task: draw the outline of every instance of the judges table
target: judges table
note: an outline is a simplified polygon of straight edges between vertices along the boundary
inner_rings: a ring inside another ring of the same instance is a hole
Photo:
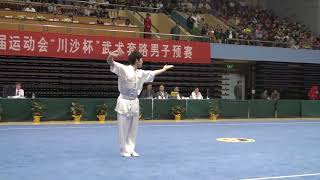
[[[261,100],[206,100],[182,100],[170,99],[166,100],[150,99],[140,99],[140,109],[143,119],[150,120],[154,119],[159,120],[170,119],[174,119],[171,113],[171,108],[176,105],[180,105],[187,110],[183,114],[183,119],[207,119],[209,116],[209,106],[212,103],[219,107],[220,118],[263,118],[286,117],[320,117],[320,101],[296,100],[281,100],[277,101]],[[42,120],[71,120],[72,116],[70,109],[72,102],[77,102],[84,106],[85,112],[81,120],[97,120],[96,113],[97,106],[105,103],[108,107],[108,111],[107,120],[116,120],[116,113],[114,110],[117,99],[84,98],[47,98],[25,99],[10,99],[2,98],[0,101],[2,112],[1,116],[3,121],[32,121],[32,113],[31,106],[33,101],[40,102],[46,106]]]

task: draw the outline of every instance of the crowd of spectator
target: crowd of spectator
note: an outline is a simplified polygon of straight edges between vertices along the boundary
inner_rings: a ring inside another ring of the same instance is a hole
[[[26,0],[26,2],[32,2],[51,3],[57,5],[72,5],[79,6],[83,5],[82,9],[88,8],[86,9],[94,9],[100,7],[104,8],[105,7],[113,8],[118,9],[132,9],[140,11],[159,12],[160,12],[160,10],[164,8],[164,4],[168,1],[160,0],[80,0],[82,1],[74,0]]]
[[[211,0],[175,0],[177,1],[172,1],[173,4],[174,2],[173,6],[178,8],[178,10],[190,12],[203,13],[210,12],[212,8],[212,5]]]
[[[97,18],[96,22],[91,22],[89,23],[97,24],[127,26],[136,26],[132,25],[130,19],[124,17],[125,19],[124,24],[117,23],[117,18],[123,18],[118,16],[119,13],[113,13],[117,15],[112,16],[109,11],[110,9],[108,1],[99,1],[99,3],[95,1],[91,0],[87,2],[80,1],[60,0],[35,0],[31,1],[27,0],[25,5],[21,4],[1,4],[0,2],[1,7],[7,10],[16,10],[20,11],[31,12],[50,13],[55,15],[54,21],[73,22],[73,16],[84,16],[93,17]],[[59,19],[57,15],[64,15],[68,16],[62,19]],[[111,19],[111,22],[104,20],[106,19]]]
[[[32,7],[32,4],[30,3],[23,9],[20,8],[22,7],[17,7],[17,9],[12,9],[15,10],[22,10],[28,12],[40,12],[51,13],[61,15],[66,15],[81,16],[93,16],[99,18],[110,18],[110,16],[107,8],[109,4],[98,4],[95,2],[88,1],[87,3],[79,2],[70,2],[68,1],[64,2],[47,0],[41,5],[37,5],[36,7]],[[66,6],[64,5],[73,5],[70,7]],[[59,4],[59,3],[63,3],[64,4]]]
[[[220,26],[220,25],[215,26],[217,27],[210,26],[206,23],[204,18],[200,17],[199,14],[193,13],[194,14],[190,14],[187,19],[187,28],[192,31],[191,32],[192,34],[201,36],[205,36],[209,38],[211,42],[222,43],[226,43],[227,41],[227,39],[232,38],[232,32],[229,30],[224,31]]]
[[[267,41],[271,41],[288,44],[291,48],[320,49],[320,39],[312,35],[311,31],[308,30],[305,25],[296,22],[292,22],[287,18],[281,18],[277,16],[271,11],[262,9],[257,7],[253,7],[246,4],[229,0],[231,1],[222,1],[221,11],[220,16],[226,23],[237,29],[235,36],[236,39],[256,40]]]
[[[240,1],[228,0],[204,0],[200,1],[192,0],[177,0],[175,2],[178,10],[184,11],[190,14],[187,20],[187,25],[196,35],[209,36],[213,42],[230,42],[237,43],[239,39],[249,44],[254,42],[255,44],[262,45],[273,45],[273,42],[282,47],[313,49],[320,49],[320,38],[313,35],[304,24],[296,22],[292,22],[287,18],[282,18],[275,15],[272,11],[263,9],[258,7],[254,7]],[[210,27],[197,13],[209,12],[219,18],[231,28],[227,30],[224,30],[220,27]]]
[[[277,16],[271,11],[249,5],[241,1],[229,0],[173,0],[169,1],[161,0],[86,0],[87,2],[82,1],[62,0],[26,0],[26,2],[33,2],[50,3],[46,7],[36,8],[30,4],[23,9],[28,12],[44,11],[57,14],[68,14],[72,16],[94,16],[100,19],[98,20],[100,23],[102,18],[112,18],[108,12],[110,8],[121,9],[133,8],[133,10],[153,12],[160,12],[164,9],[168,11],[174,8],[180,11],[184,11],[190,14],[187,20],[187,27],[191,30],[192,34],[197,35],[206,36],[210,38],[211,42],[230,43],[243,43],[259,45],[272,45],[276,44],[282,47],[312,49],[320,49],[320,37],[316,37],[308,30],[306,26],[300,23],[291,21],[287,18],[281,18]],[[211,13],[222,20],[226,24],[231,28],[224,30],[219,25],[214,27],[207,24],[205,19],[200,17],[198,13]],[[72,5],[75,9],[67,12],[61,5]],[[177,29],[172,29],[174,33],[177,33]]]

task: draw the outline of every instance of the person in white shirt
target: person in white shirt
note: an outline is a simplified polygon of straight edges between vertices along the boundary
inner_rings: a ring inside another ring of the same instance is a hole
[[[125,54],[122,50],[117,50],[110,53],[109,54],[107,61],[110,66],[110,71],[114,73],[118,76],[118,89],[120,93],[117,102],[115,109],[117,113],[119,139],[120,147],[120,152],[121,156],[126,157],[137,157],[140,155],[135,152],[135,145],[138,126],[139,118],[139,102],[138,95],[141,93],[144,83],[153,81],[155,76],[164,72],[172,68],[174,65],[164,65],[162,69],[152,71],[142,70],[141,69],[143,62],[141,53],[137,51],[132,52],[129,56],[128,60],[131,65],[124,65],[113,60]]]
[[[16,85],[15,94],[14,98],[24,98],[24,91],[21,87],[21,83],[19,82],[17,82]]]
[[[92,11],[92,7],[89,5],[87,5],[84,9],[84,15],[86,16],[90,16],[92,12],[90,11]]]
[[[51,13],[55,13],[57,10],[57,6],[53,3],[52,3],[48,5],[48,12]]]
[[[26,12],[36,12],[35,7],[34,9],[30,3],[28,6],[29,7],[27,7],[23,10]]]
[[[199,15],[193,14],[191,18],[194,20],[194,28],[198,28],[199,24]]]
[[[198,86],[196,89],[195,87],[195,89],[191,94],[191,99],[203,99],[203,97],[200,91],[199,90]]]

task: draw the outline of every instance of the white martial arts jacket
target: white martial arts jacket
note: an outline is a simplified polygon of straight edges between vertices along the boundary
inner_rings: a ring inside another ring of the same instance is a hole
[[[124,65],[120,63],[114,61],[113,65],[110,66],[110,70],[118,76],[118,89],[120,93],[120,94],[117,100],[117,104],[115,108],[115,111],[121,114],[122,114],[130,116],[134,116],[139,115],[139,101],[138,96],[141,92],[143,88],[143,84],[147,82],[151,82],[154,80],[155,74],[153,71],[143,70],[139,69],[135,70],[133,66],[129,65]]]
[[[203,99],[203,97],[201,93],[199,91],[198,95],[193,91],[191,95],[191,99]]]

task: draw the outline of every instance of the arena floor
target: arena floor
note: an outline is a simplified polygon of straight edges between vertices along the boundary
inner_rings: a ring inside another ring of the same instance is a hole
[[[188,122],[172,123],[165,122],[159,123],[140,123],[136,149],[142,156],[137,158],[128,158],[120,157],[118,150],[117,135],[117,124],[82,124],[28,125],[4,124],[0,125],[0,180],[129,180],[241,180],[248,179],[252,180],[275,179],[320,180],[320,121],[300,120],[281,121],[237,122],[200,122],[192,123]],[[252,138],[254,142],[230,143],[217,141],[218,138]]]

